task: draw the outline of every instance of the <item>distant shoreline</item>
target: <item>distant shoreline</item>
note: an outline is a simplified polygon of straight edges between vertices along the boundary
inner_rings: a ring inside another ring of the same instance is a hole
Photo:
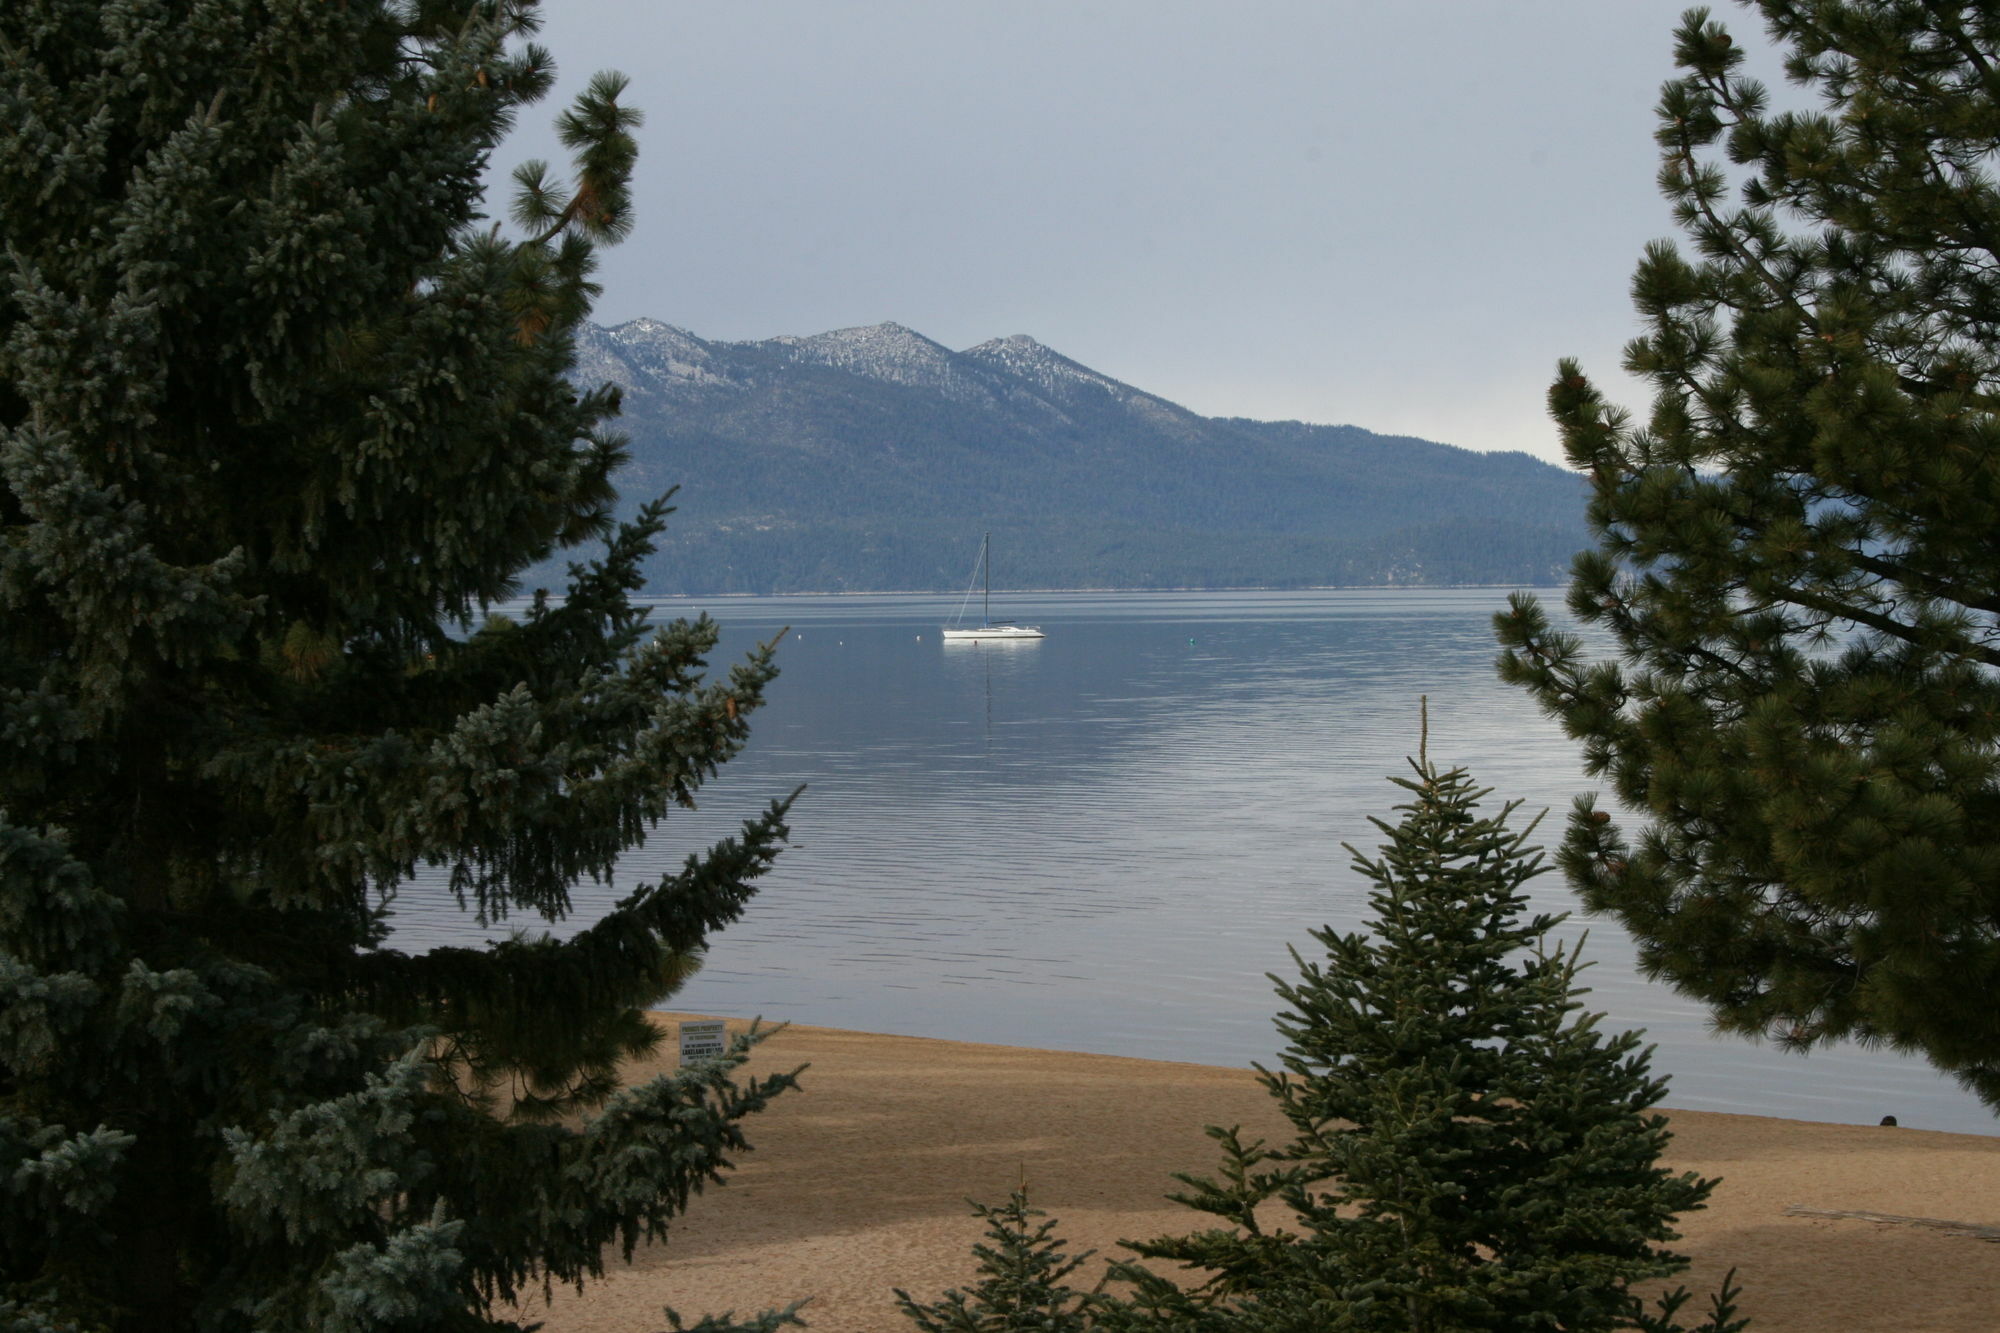
[[[1212,593],[1368,591],[1391,592],[1509,589],[1544,591],[1565,589],[1567,584],[1534,584],[1502,582],[1462,584],[1393,584],[1282,586],[1254,585],[1217,587],[1203,586],[1143,587],[1009,588],[995,591],[1010,596],[1128,593]],[[963,589],[901,589],[851,590],[800,590],[777,593],[723,592],[691,594],[636,592],[633,598],[648,601],[692,601],[708,598],[771,599],[787,597],[951,596],[962,594]]]

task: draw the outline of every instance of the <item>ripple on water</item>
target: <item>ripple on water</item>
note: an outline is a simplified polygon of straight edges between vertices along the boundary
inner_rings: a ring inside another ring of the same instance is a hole
[[[1573,795],[1593,788],[1555,724],[1493,676],[1490,618],[1505,602],[1502,590],[1374,591],[1283,594],[1009,595],[1008,609],[1040,620],[1044,642],[946,650],[929,634],[956,599],[911,597],[721,599],[706,605],[726,630],[719,663],[789,623],[778,680],[746,750],[703,793],[700,810],[676,815],[621,863],[613,885],[579,885],[567,934],[802,782],[810,785],[791,815],[794,841],[740,922],[715,937],[705,966],[672,1003],[690,1009],[920,1035],[1226,1064],[1274,1058],[1270,972],[1292,975],[1288,946],[1311,952],[1313,927],[1359,928],[1367,892],[1340,843],[1372,850],[1403,791],[1388,785],[1417,743],[1417,696],[1430,699],[1432,756],[1525,803],[1516,818],[1551,809],[1541,840],[1553,840]],[[1675,1106],[1871,1123],[1892,1112],[1906,1125],[1992,1133],[1992,1117],[1917,1061],[1843,1047],[1801,1058],[1710,1034],[1704,1013],[1638,974],[1629,937],[1612,922],[1572,918],[1555,931],[1567,943],[1587,936],[1589,1001],[1615,1027],[1645,1026]],[[409,951],[506,935],[508,925],[476,931],[431,876],[403,892],[392,945]],[[1554,875],[1531,885],[1538,908],[1564,912],[1574,905]]]

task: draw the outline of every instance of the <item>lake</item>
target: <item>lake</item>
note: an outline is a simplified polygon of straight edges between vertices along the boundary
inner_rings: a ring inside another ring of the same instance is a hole
[[[1287,591],[1276,593],[1007,593],[994,609],[1045,628],[1044,641],[943,645],[937,631],[960,598],[910,595],[706,599],[660,603],[660,620],[707,611],[725,627],[717,664],[784,629],[781,670],[747,748],[703,793],[700,811],[674,815],[622,863],[615,885],[580,885],[572,930],[797,784],[809,786],[793,810],[794,843],[739,923],[714,938],[703,970],[669,1002],[674,1008],[894,1033],[1231,1065],[1270,1061],[1278,1046],[1269,973],[1294,974],[1287,949],[1311,950],[1310,928],[1363,926],[1366,888],[1342,843],[1371,852],[1403,792],[1386,781],[1418,746],[1419,696],[1429,696],[1432,760],[1465,767],[1522,818],[1550,809],[1536,840],[1553,845],[1572,797],[1593,787],[1556,724],[1494,676],[1491,622],[1503,589]],[[1557,935],[1586,938],[1588,1006],[1608,1013],[1607,1027],[1644,1027],[1673,1106],[1865,1124],[1894,1113],[1904,1126],[1995,1133],[1993,1115],[1919,1060],[1849,1046],[1801,1056],[1709,1033],[1704,1011],[1637,974],[1630,940],[1612,920],[1572,918]],[[440,891],[419,883],[399,897],[395,947],[413,951],[480,935]],[[1531,882],[1545,910],[1574,906],[1557,873]]]

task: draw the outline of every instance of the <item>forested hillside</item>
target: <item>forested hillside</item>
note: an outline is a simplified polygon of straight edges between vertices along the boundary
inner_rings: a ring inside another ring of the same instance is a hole
[[[949,589],[962,586],[984,530],[995,533],[995,586],[1132,588],[1557,582],[1585,537],[1580,479],[1521,453],[1489,454],[1351,427],[1206,418],[1094,372],[1025,337],[1002,338],[957,353],[894,323],[756,343],[709,342],[670,326],[644,319],[582,338],[577,381],[622,384],[632,460],[618,480],[627,507],[678,484],[678,513],[648,571],[650,592],[667,593]]]

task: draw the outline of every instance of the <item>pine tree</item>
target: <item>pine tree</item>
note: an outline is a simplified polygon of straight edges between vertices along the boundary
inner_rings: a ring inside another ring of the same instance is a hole
[[[1568,606],[1613,642],[1622,661],[1594,660],[1525,597],[1499,618],[1503,677],[1526,686],[1582,745],[1587,767],[1648,823],[1634,840],[1588,800],[1574,814],[1559,860],[1590,909],[1615,913],[1639,943],[1642,967],[1709,1005],[1722,1028],[1803,1048],[1845,1036],[1920,1052],[2000,1109],[2000,1008],[1967,998],[2000,992],[2000,374],[2000,208],[1990,161],[2000,139],[2000,4],[1800,2],[1759,4],[1792,79],[1821,99],[1822,111],[1775,113],[1725,29],[1692,10],[1676,37],[1681,77],[1665,86],[1660,107],[1661,180],[1694,256],[1664,241],[1648,249],[1633,288],[1647,331],[1628,348],[1626,366],[1652,382],[1655,404],[1643,428],[1607,404],[1570,361],[1549,394],[1570,462],[1589,473],[1597,548],[1576,558]]]
[[[1514,804],[1492,817],[1477,812],[1481,791],[1462,770],[1440,771],[1420,754],[1413,779],[1392,779],[1413,795],[1375,860],[1353,854],[1371,884],[1372,935],[1314,931],[1325,961],[1299,961],[1300,980],[1279,983],[1282,1068],[1262,1075],[1296,1134],[1279,1148],[1212,1126],[1224,1158],[1219,1179],[1180,1175],[1188,1190],[1173,1198],[1215,1219],[1209,1230],[1130,1245],[1141,1257],[1176,1261],[1194,1270],[1199,1283],[1185,1290],[1141,1265],[1119,1270],[1135,1287],[1123,1310],[1104,1313],[1105,1327],[1308,1332],[1670,1328],[1682,1296],[1658,1313],[1645,1312],[1631,1285],[1677,1272],[1686,1261],[1658,1244],[1672,1239],[1675,1215],[1701,1206],[1713,1183],[1657,1165],[1670,1134],[1654,1107],[1663,1090],[1635,1033],[1604,1034],[1576,1001],[1577,952],[1545,943],[1560,916],[1526,913],[1525,882],[1543,870],[1542,857],[1506,826]],[[1725,1288],[1706,1330],[1730,1330],[1733,1291]]]
[[[974,1215],[987,1222],[987,1242],[972,1247],[983,1277],[971,1291],[952,1289],[930,1305],[915,1301],[903,1288],[894,1289],[900,1311],[923,1333],[1083,1333],[1092,1326],[1088,1314],[1089,1296],[1065,1283],[1095,1252],[1068,1255],[1052,1220],[1032,1221],[1047,1215],[1029,1205],[1025,1186],[1015,1189],[1003,1206],[972,1204]]]
[[[8,0],[0,15],[0,1105],[0,1325],[28,1328],[347,1330],[509,1327],[495,1302],[599,1273],[606,1244],[649,1240],[746,1145],[739,1122],[791,1079],[731,1080],[742,1053],[618,1092],[616,1065],[657,1041],[642,1012],[742,908],[785,835],[782,804],[566,942],[534,937],[410,956],[384,945],[393,897],[448,894],[484,919],[563,916],[580,879],[601,876],[739,747],[773,669],[768,651],[706,676],[717,629],[705,620],[653,630],[627,599],[666,507],[611,525],[614,393],[571,388],[572,338],[594,295],[592,247],[627,230],[636,115],[604,75],[557,122],[577,169],[566,187],[538,164],[520,172],[514,239],[478,213],[488,151],[552,80],[532,0]],[[605,552],[511,620],[484,614],[531,561],[608,536]]]

